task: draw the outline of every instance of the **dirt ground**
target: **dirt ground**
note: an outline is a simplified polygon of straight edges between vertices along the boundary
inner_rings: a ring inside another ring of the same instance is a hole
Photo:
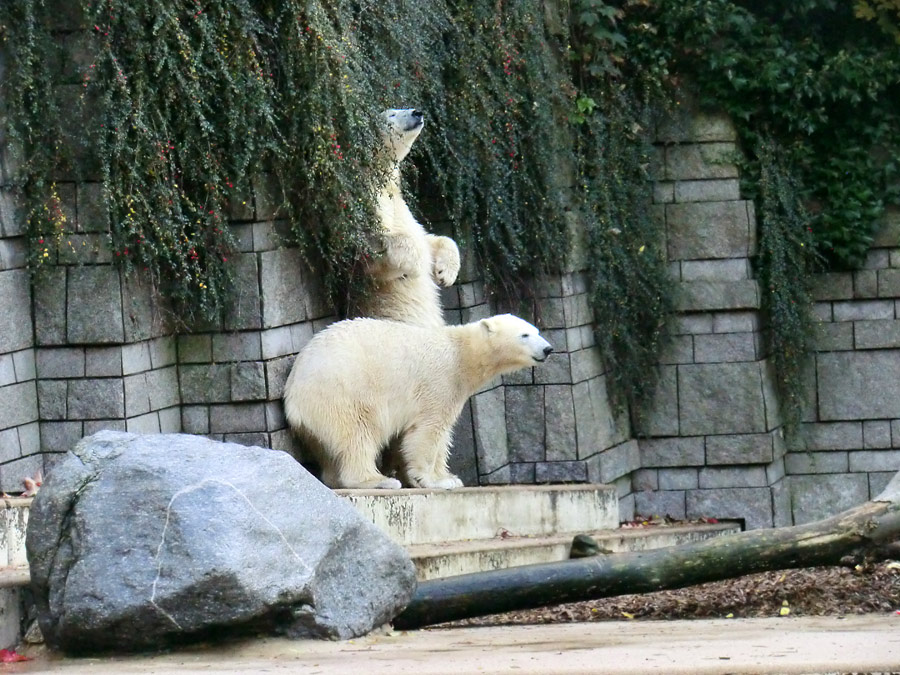
[[[822,567],[762,573],[680,589],[567,604],[545,609],[513,612],[446,624],[460,626],[511,625],[646,619],[658,620],[732,618],[759,618],[785,616],[843,616],[900,611],[900,561],[884,561],[854,568],[840,567]]]

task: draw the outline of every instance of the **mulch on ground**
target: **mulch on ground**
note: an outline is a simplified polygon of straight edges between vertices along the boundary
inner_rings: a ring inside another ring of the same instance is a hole
[[[443,626],[473,626],[531,624],[615,620],[663,620],[704,618],[845,615],[900,611],[900,563],[891,560],[855,567],[820,567],[761,573],[679,589],[566,604],[548,608],[512,612],[454,622]]]

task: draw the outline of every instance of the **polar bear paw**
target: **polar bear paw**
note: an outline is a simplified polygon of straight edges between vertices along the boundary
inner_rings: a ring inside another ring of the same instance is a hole
[[[463,482],[456,476],[451,474],[440,478],[424,478],[417,481],[420,487],[424,488],[450,490],[453,489],[463,487]]]
[[[451,287],[456,281],[461,265],[459,249],[454,241],[448,237],[434,236],[431,239],[432,261],[432,278],[440,287]]]

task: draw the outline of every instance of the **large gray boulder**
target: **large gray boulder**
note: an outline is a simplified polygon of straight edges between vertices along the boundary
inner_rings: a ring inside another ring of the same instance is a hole
[[[52,471],[32,505],[26,544],[41,629],[50,646],[71,652],[152,649],[175,643],[233,634],[280,633],[292,636],[343,639],[359,636],[392,619],[407,603],[415,588],[415,570],[407,554],[283,452],[217,442],[190,435],[139,435],[105,431],[83,439]]]

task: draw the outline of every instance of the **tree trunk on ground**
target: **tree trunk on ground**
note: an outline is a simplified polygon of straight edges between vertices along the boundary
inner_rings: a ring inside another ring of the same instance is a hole
[[[407,629],[478,616],[627,594],[678,588],[770,570],[840,564],[879,550],[900,538],[900,477],[898,473],[879,497],[830,518],[799,526],[750,531],[690,544],[648,551],[612,554],[559,562],[525,566],[421,582],[408,607],[393,620],[396,629]]]

